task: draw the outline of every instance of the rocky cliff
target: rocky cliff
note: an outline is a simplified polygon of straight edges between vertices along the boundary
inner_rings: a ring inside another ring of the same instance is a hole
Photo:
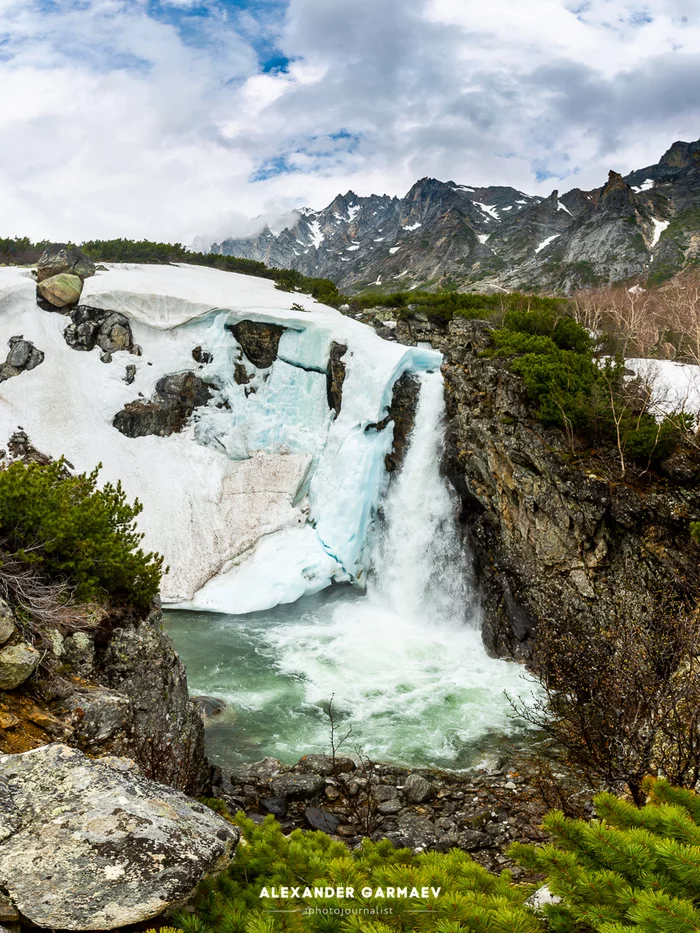
[[[474,556],[482,596],[484,643],[491,654],[527,660],[539,620],[570,620],[570,628],[600,625],[605,619],[638,620],[669,612],[674,605],[700,598],[699,548],[690,540],[689,523],[700,519],[700,456],[695,448],[680,448],[657,472],[621,478],[609,459],[587,450],[572,456],[563,431],[545,427],[531,415],[520,378],[510,372],[505,361],[481,356],[490,341],[491,324],[457,318],[448,324],[431,322],[421,313],[393,322],[384,308],[363,315],[379,329],[406,343],[429,341],[444,354],[443,370],[449,421],[445,468],[462,501],[461,523]]]
[[[210,768],[205,756],[203,723],[197,706],[189,698],[185,669],[163,629],[161,609],[155,608],[145,617],[97,611],[73,624],[68,615],[54,625],[46,625],[30,639],[6,602],[0,602],[0,753],[20,753],[59,740],[95,757],[124,756],[134,759],[147,777],[172,785],[195,795],[206,793],[210,783]]]
[[[563,291],[633,279],[660,281],[696,260],[700,246],[700,142],[675,142],[656,164],[623,175],[611,170],[607,182],[592,190],[573,189],[561,195],[555,190],[546,199],[503,186],[474,187],[424,177],[402,198],[383,196],[360,197],[350,190],[320,211],[306,209],[287,219],[288,227],[274,233],[267,227],[253,240],[227,239],[211,247],[213,252],[264,261],[273,266],[296,269],[307,275],[329,277],[347,292],[450,288],[479,291],[507,289]]]

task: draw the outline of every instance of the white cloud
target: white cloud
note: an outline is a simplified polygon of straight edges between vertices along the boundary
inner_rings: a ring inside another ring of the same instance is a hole
[[[320,208],[339,191],[403,193],[419,176],[430,175],[467,184],[504,183],[534,193],[600,185],[610,167],[624,172],[654,162],[674,139],[700,137],[700,12],[694,0],[576,0],[492,0],[486,5],[447,0],[289,0],[285,19],[272,15],[279,7],[268,3],[264,22],[255,8],[234,14],[214,5],[206,18],[187,0],[170,0],[171,14],[158,21],[139,0],[89,0],[44,7],[29,0],[0,0],[0,235],[26,234],[37,237],[145,236],[190,241],[196,233],[248,230],[242,218],[259,214],[271,219],[307,202]],[[255,47],[265,42],[291,59],[288,70],[261,74]]]

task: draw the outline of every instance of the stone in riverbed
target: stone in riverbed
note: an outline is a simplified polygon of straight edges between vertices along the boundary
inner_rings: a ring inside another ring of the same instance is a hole
[[[272,780],[271,784],[274,795],[293,800],[309,799],[321,793],[325,786],[325,780],[322,776],[313,774],[290,774],[281,775]]]
[[[221,714],[226,707],[226,702],[220,698],[201,695],[191,697],[192,702],[196,705],[203,718],[211,718]]]
[[[150,920],[185,903],[201,879],[226,867],[240,836],[235,828],[205,806],[179,792],[113,766],[114,762],[92,760],[75,750],[55,743],[20,755],[0,755],[0,886],[9,896],[11,902],[33,925],[64,930],[109,930]]]
[[[405,782],[403,790],[404,795],[409,803],[415,804],[424,802],[434,794],[434,789],[431,783],[425,778],[418,774],[414,773],[408,776]]]
[[[12,690],[19,686],[27,680],[38,666],[41,656],[39,652],[30,645],[25,643],[5,647],[0,650],[0,690]]]
[[[308,807],[305,811],[305,817],[307,822],[311,829],[323,832],[333,836],[336,833],[341,821],[338,817],[331,813],[320,808],[312,807]]]

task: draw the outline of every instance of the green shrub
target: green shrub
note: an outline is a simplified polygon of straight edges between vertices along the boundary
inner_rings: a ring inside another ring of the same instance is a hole
[[[77,601],[104,600],[145,610],[158,592],[162,571],[163,558],[153,553],[145,553],[139,546],[143,536],[135,529],[135,519],[143,508],[137,499],[131,506],[120,483],[97,486],[98,468],[88,474],[68,475],[62,461],[42,465],[17,461],[0,470],[0,550],[14,559],[31,563],[50,578],[64,580],[72,587]]]
[[[534,404],[536,416],[545,424],[559,427],[593,445],[618,446],[618,436],[622,456],[644,467],[657,466],[672,452],[681,435],[677,419],[667,418],[660,424],[646,411],[624,380],[624,364],[621,358],[600,361],[596,356],[594,344],[585,328],[564,312],[561,306],[544,305],[525,309],[510,310],[504,316],[502,325],[493,332],[491,355],[507,358],[510,370],[522,377],[528,398]]]
[[[623,933],[634,930],[644,933],[697,933],[700,926],[700,799],[693,791],[676,789],[661,780],[652,784],[649,802],[641,810],[609,794],[601,794],[595,798],[597,819],[589,823],[567,818],[559,811],[550,813],[543,824],[553,838],[552,844],[536,847],[515,844],[510,852],[524,865],[545,874],[550,892],[562,899],[561,903],[544,907],[547,928],[554,933],[584,933],[591,930],[603,933]]]
[[[514,883],[508,871],[496,876],[479,867],[464,851],[413,855],[409,849],[395,850],[389,842],[369,843],[352,852],[322,833],[297,830],[287,837],[271,816],[258,826],[239,813],[234,822],[242,829],[243,841],[226,873],[202,884],[193,903],[194,912],[175,915],[172,929],[193,933],[388,933],[395,931],[447,933],[699,933],[700,922],[700,797],[691,791],[675,789],[663,780],[647,782],[648,802],[640,809],[608,793],[595,797],[596,820],[571,820],[556,810],[544,822],[553,840],[547,845],[513,844],[509,854],[532,872],[540,873],[552,894],[561,900],[534,910],[525,903],[535,886]],[[441,888],[439,897],[427,899],[394,898],[316,899],[302,896],[304,886],[368,888]],[[262,888],[298,887],[300,896],[287,899],[260,899]],[[359,911],[390,907],[392,912],[376,917]],[[308,907],[329,908],[331,914],[304,913]],[[349,909],[360,909],[355,913],[331,913]]]
[[[323,933],[388,933],[399,929],[443,933],[478,931],[482,933],[541,933],[541,923],[523,903],[532,890],[526,886],[515,887],[508,871],[497,877],[479,866],[463,851],[414,855],[409,849],[395,849],[389,841],[366,842],[361,849],[352,851],[323,833],[296,830],[286,837],[273,817],[267,817],[263,825],[256,825],[239,813],[234,822],[242,828],[244,840],[226,873],[202,885],[194,902],[194,915],[180,914],[174,920],[175,927],[188,933],[265,933],[288,931]],[[425,899],[405,897],[367,898],[360,893],[365,886],[373,889],[402,888],[441,888],[439,897]],[[303,897],[303,888],[318,886],[355,888],[355,899]],[[262,888],[298,887],[300,896],[285,900],[260,899]],[[331,913],[303,914],[304,908],[328,909]],[[331,912],[356,908],[362,913],[341,915]]]

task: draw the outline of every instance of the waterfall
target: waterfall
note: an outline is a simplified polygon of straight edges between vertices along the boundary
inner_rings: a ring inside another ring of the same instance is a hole
[[[422,374],[414,427],[403,466],[389,485],[372,549],[372,566],[366,593],[345,585],[264,613],[215,619],[201,614],[185,636],[193,645],[189,651],[172,628],[176,643],[187,661],[190,681],[198,691],[225,697],[236,707],[235,738],[227,739],[226,712],[212,729],[209,752],[223,764],[242,737],[256,745],[241,756],[250,759],[270,754],[292,762],[303,752],[328,750],[328,724],[323,710],[332,695],[336,711],[352,724],[352,743],[376,760],[462,768],[481,760],[486,751],[499,748],[514,728],[504,690],[514,696],[530,693],[518,665],[488,657],[481,642],[475,596],[468,557],[461,543],[456,521],[458,499],[440,469],[444,444],[445,420],[442,376],[439,370]]]
[[[457,527],[456,516],[458,505],[456,496],[440,469],[444,447],[445,421],[444,387],[442,374],[438,371],[422,373],[418,378],[421,384],[414,426],[404,464],[391,485],[384,508],[384,526],[380,533],[373,560],[374,575],[370,587],[370,596],[381,600],[402,616],[409,618],[439,619],[454,622],[476,621],[475,601],[468,562]]]

